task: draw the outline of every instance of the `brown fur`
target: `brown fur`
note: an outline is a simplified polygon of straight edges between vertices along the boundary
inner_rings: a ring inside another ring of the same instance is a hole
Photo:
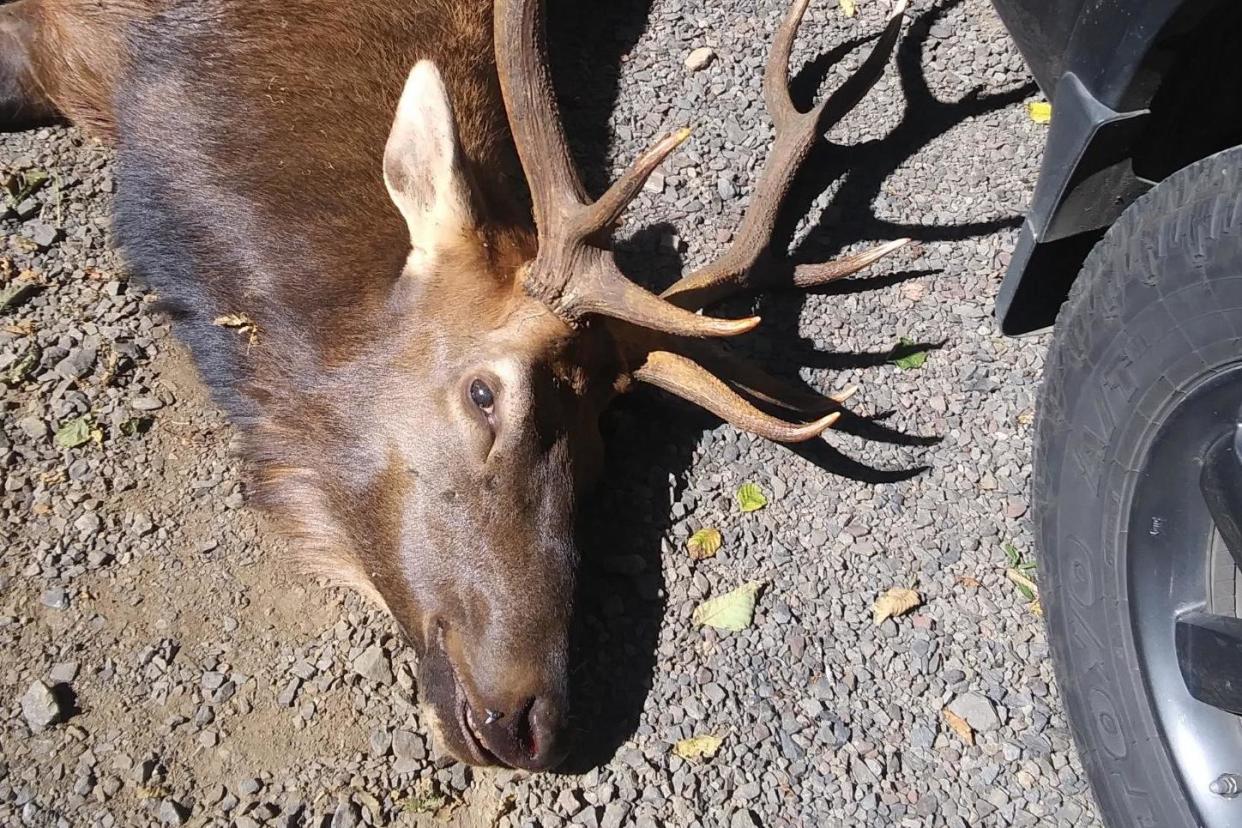
[[[23,0],[7,12],[36,22],[31,50],[37,87],[70,119],[118,145],[118,235],[131,264],[166,300],[204,375],[244,430],[257,498],[296,540],[306,568],[358,588],[388,607],[419,650],[422,693],[437,711],[445,743],[463,760],[545,767],[562,755],[567,642],[576,560],[572,524],[577,492],[595,474],[601,453],[595,419],[621,385],[617,351],[602,325],[574,333],[515,284],[515,273],[534,253],[534,231],[492,60],[492,0],[291,0],[263,5],[243,0]],[[467,225],[436,228],[434,257],[409,262],[411,231],[382,181],[385,146],[405,78],[420,59],[437,65],[452,105],[472,219]],[[507,717],[480,727],[492,753],[480,753],[460,724],[463,709],[504,711]],[[480,376],[501,392],[496,422],[484,422],[466,392]],[[212,323],[221,315],[243,315],[254,325],[254,342]]]

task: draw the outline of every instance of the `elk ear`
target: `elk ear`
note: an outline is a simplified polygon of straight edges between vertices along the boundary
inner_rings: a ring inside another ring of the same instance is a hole
[[[436,65],[426,60],[418,62],[411,72],[399,103],[384,156],[384,179],[392,200],[406,219],[415,255],[430,256],[445,243],[474,225],[470,185],[464,166],[454,117],[446,88]]]

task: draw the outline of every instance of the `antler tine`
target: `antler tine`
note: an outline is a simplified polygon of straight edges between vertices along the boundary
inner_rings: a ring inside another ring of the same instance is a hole
[[[530,188],[535,221],[541,236],[561,230],[568,212],[589,202],[571,155],[559,111],[548,63],[543,1],[496,0],[494,8],[495,48],[500,85],[517,151]]]
[[[907,0],[899,1],[885,29],[867,59],[839,89],[808,112],[799,112],[790,96],[788,77],[791,50],[810,0],[794,0],[778,33],[765,70],[764,85],[765,102],[774,123],[775,139],[744,218],[730,246],[714,261],[686,276],[663,292],[660,296],[685,308],[700,308],[733,292],[771,285],[775,269],[768,267],[775,258],[769,247],[781,206],[801,166],[822,134],[846,115],[880,78],[899,37]],[[816,286],[856,271],[909,242],[901,239],[857,257],[826,265],[803,266],[801,284],[795,269],[795,286]]]
[[[736,427],[774,441],[791,443],[807,441],[819,436],[834,425],[841,416],[840,412],[834,412],[809,423],[801,424],[789,423],[760,411],[721,380],[687,357],[667,351],[651,351],[644,363],[633,375],[636,380],[659,387],[710,411]]]
[[[724,320],[701,316],[662,300],[626,278],[616,266],[611,254],[596,245],[600,232],[612,224],[662,160],[688,136],[687,130],[676,133],[646,152],[597,203],[589,199],[574,165],[564,132],[548,66],[543,0],[494,0],[495,47],[498,73],[515,143],[529,185],[539,238],[538,253],[521,274],[524,289],[573,327],[593,313],[613,317],[667,333],[696,337],[732,336],[753,329],[759,319]]]

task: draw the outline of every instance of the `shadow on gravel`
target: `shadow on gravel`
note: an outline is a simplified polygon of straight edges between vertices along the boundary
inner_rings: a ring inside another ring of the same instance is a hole
[[[583,552],[571,674],[576,749],[561,771],[579,774],[606,763],[637,729],[644,701],[652,685],[664,599],[660,546],[671,525],[671,509],[702,434],[716,422],[702,411],[649,391],[623,398],[602,422],[609,453],[604,486],[584,505],[578,531]],[[962,0],[949,0],[913,19],[897,48],[897,67],[906,108],[900,123],[884,138],[849,146],[821,140],[787,202],[773,243],[779,249],[789,249],[798,223],[822,191],[840,179],[842,184],[790,255],[790,263],[827,260],[859,242],[909,237],[918,242],[959,240],[1018,225],[1020,216],[948,226],[902,224],[877,217],[873,205],[887,178],[927,144],[965,120],[1022,101],[1034,91],[1033,83],[993,96],[974,91],[958,101],[942,102],[933,95],[923,73],[923,56],[933,23]],[[609,119],[617,100],[619,63],[646,28],[650,0],[621,0],[607,5],[551,0],[551,56],[566,127],[588,191],[599,193],[608,185]],[[801,293],[783,292],[723,306],[721,315],[736,315],[755,306],[766,322],[757,333],[732,346],[795,388],[816,392],[798,377],[798,368],[857,369],[884,365],[908,352],[941,348],[944,343],[916,343],[893,350],[869,353],[820,351],[799,335],[798,323],[805,299]],[[675,228],[656,224],[617,244],[617,261],[630,273],[678,273],[682,264],[676,251],[659,243]],[[927,467],[878,469],[851,458],[823,440],[788,447],[826,471],[868,483],[895,483],[921,474]],[[939,443],[939,437],[907,434],[884,425],[892,411],[866,416],[847,414],[836,429],[872,441],[898,446],[925,447]],[[797,71],[793,80],[794,98],[806,108],[832,67],[873,38],[861,38],[830,49]],[[920,270],[843,281],[822,290],[822,294],[841,295],[888,288],[938,271]]]
[[[650,429],[635,415],[631,405],[625,404],[607,414],[602,426],[609,451],[604,483],[583,505],[579,525],[579,547],[584,553],[579,575],[570,683],[574,751],[559,772],[583,773],[607,763],[637,727],[646,696],[652,686],[658,636],[664,609],[660,541],[670,528],[669,473],[683,478],[695,439],[692,429],[677,429],[660,445],[649,444]],[[590,192],[602,192],[608,185],[609,120],[618,98],[620,60],[634,45],[646,27],[651,0],[617,0],[611,3],[583,3],[578,0],[549,0],[550,59],[565,124],[585,184]],[[624,266],[636,270],[656,265],[674,273],[682,265],[674,250],[660,251],[659,240],[671,230],[665,225],[641,230],[617,256]]]

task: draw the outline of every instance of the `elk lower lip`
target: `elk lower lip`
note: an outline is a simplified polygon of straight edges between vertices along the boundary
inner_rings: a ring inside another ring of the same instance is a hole
[[[446,658],[454,681],[455,693],[457,704],[457,723],[463,740],[475,759],[479,764],[494,765],[505,765],[494,754],[485,747],[482,739],[475,728],[463,685],[452,662]]]

